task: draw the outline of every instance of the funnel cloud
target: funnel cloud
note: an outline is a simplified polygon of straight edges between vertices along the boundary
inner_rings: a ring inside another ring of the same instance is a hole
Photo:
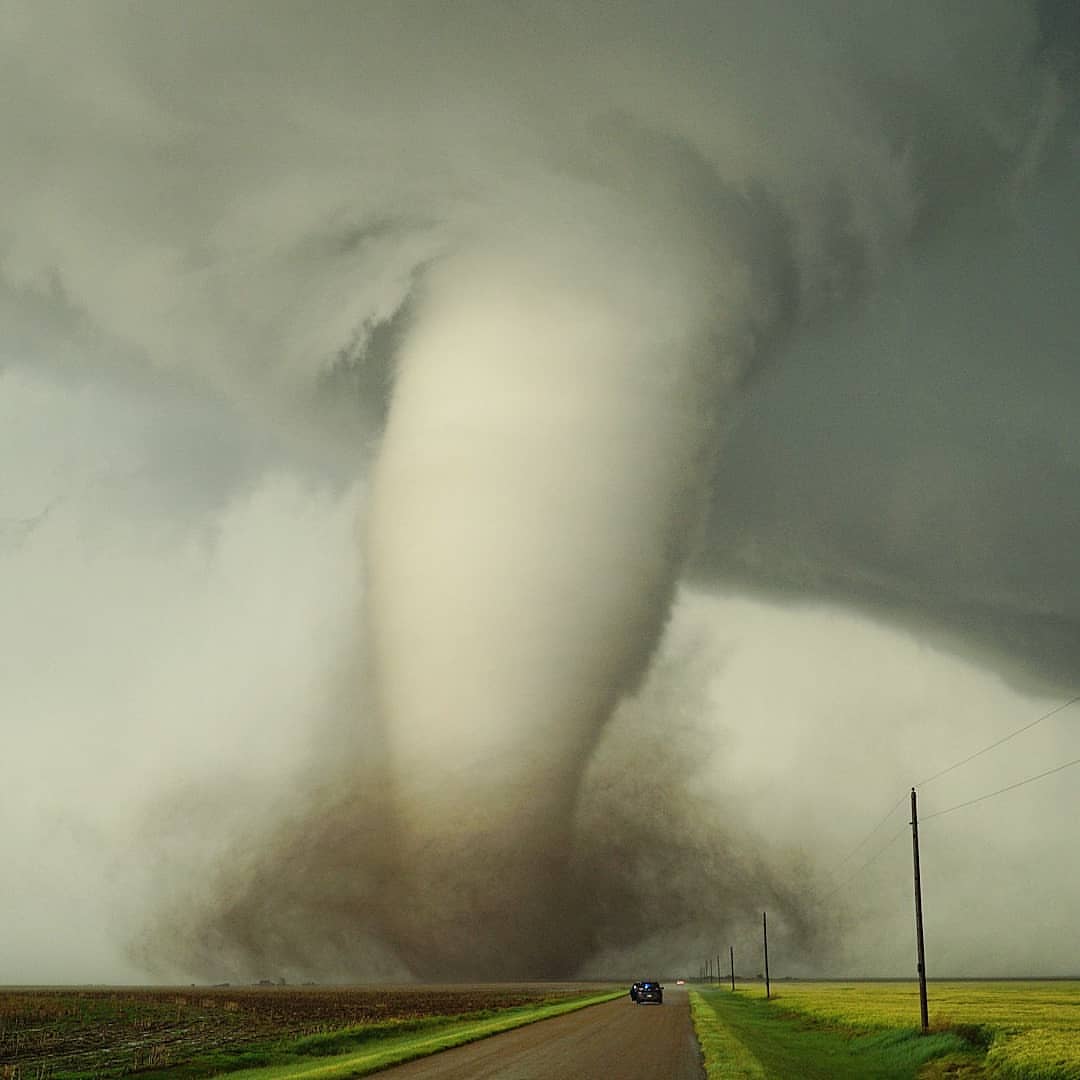
[[[1080,324],[1079,27],[1067,2],[813,3],[476,3],[5,5],[0,110],[12,164],[0,181],[0,573],[5,723],[24,778],[0,794],[8,862],[28,890],[1,922],[0,969],[25,982],[151,979],[508,979],[689,971],[729,943],[751,958],[763,908],[783,973],[895,974],[910,964],[902,844],[864,870],[843,856],[907,787],[1075,693],[1080,679]],[[1063,973],[1054,941],[1080,891],[1054,822],[1075,814],[1066,774],[1013,805],[950,818],[923,858],[936,893],[941,973]],[[1000,758],[940,784],[939,809],[1075,756],[1077,716],[1066,713]],[[995,885],[989,862],[1007,863],[1054,898],[1023,943],[985,947],[1028,901]]]

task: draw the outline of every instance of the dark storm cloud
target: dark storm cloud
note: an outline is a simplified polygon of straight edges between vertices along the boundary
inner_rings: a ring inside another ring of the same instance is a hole
[[[1018,204],[975,205],[946,233],[905,261],[878,299],[790,350],[779,369],[753,389],[746,417],[729,445],[715,487],[702,573],[722,581],[739,581],[796,597],[831,595],[925,628],[932,625],[1022,679],[1047,678],[1067,690],[1080,676],[1080,433],[1075,417],[1080,394],[1080,335],[1073,297],[1080,271],[1080,208],[1075,195],[1080,174],[1074,161],[1060,161]]]

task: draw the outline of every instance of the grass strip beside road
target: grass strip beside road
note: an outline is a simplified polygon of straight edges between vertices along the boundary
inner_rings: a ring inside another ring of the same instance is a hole
[[[917,1028],[892,1028],[868,1033],[795,1015],[746,992],[691,991],[692,1017],[705,1060],[707,1080],[788,1080],[796,1076],[803,1080],[913,1080],[920,1076],[947,1075],[935,1068],[948,1062],[950,1075],[982,1076],[979,1063],[984,1055],[955,1033],[945,1031],[922,1037]]]
[[[952,1031],[986,1051],[982,1063],[986,1075],[1002,1080],[1080,1080],[1080,980],[1059,979],[1020,981],[931,981],[928,988],[931,1031]],[[774,1007],[806,1017],[808,1021],[862,1032],[913,1027],[918,1021],[918,991],[914,981],[875,983],[822,983],[786,981],[774,986]],[[933,1067],[926,1066],[920,1076],[934,1076]],[[763,997],[760,987],[745,991]],[[963,1075],[985,1075],[969,1071]]]
[[[690,991],[691,1017],[705,1063],[708,1080],[761,1080],[767,1076],[763,1066],[753,1054],[735,1035],[731,1027],[725,1024],[710,995],[708,999],[699,991]]]
[[[361,1027],[300,1040],[280,1052],[279,1062],[263,1067],[229,1072],[230,1080],[288,1080],[301,1077],[319,1080],[366,1076],[384,1069],[529,1024],[548,1019],[623,996],[624,990],[614,990],[559,1002],[513,1008],[478,1017],[435,1017],[408,1025],[408,1031],[388,1025]]]

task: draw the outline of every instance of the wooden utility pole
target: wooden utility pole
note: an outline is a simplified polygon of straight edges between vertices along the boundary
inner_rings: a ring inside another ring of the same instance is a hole
[[[730,966],[731,980],[731,989],[733,993],[735,990],[735,978],[733,954],[733,946],[729,945]]]
[[[764,970],[767,1000],[770,1000],[770,982],[769,971],[768,948],[767,925],[767,913],[763,911],[763,932],[764,954]]]
[[[720,954],[716,954],[716,981],[718,988],[721,983],[721,961]]]
[[[917,797],[915,788],[911,788],[911,820],[913,843],[914,888],[918,968],[920,995],[921,1025],[922,1032],[926,1033],[929,1029],[926,981],[922,902],[918,826]]]

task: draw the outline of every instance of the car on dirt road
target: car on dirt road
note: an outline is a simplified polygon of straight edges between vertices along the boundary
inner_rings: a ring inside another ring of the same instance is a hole
[[[643,981],[634,983],[630,992],[630,997],[638,1004],[650,1003],[663,1004],[663,986],[657,981]]]

